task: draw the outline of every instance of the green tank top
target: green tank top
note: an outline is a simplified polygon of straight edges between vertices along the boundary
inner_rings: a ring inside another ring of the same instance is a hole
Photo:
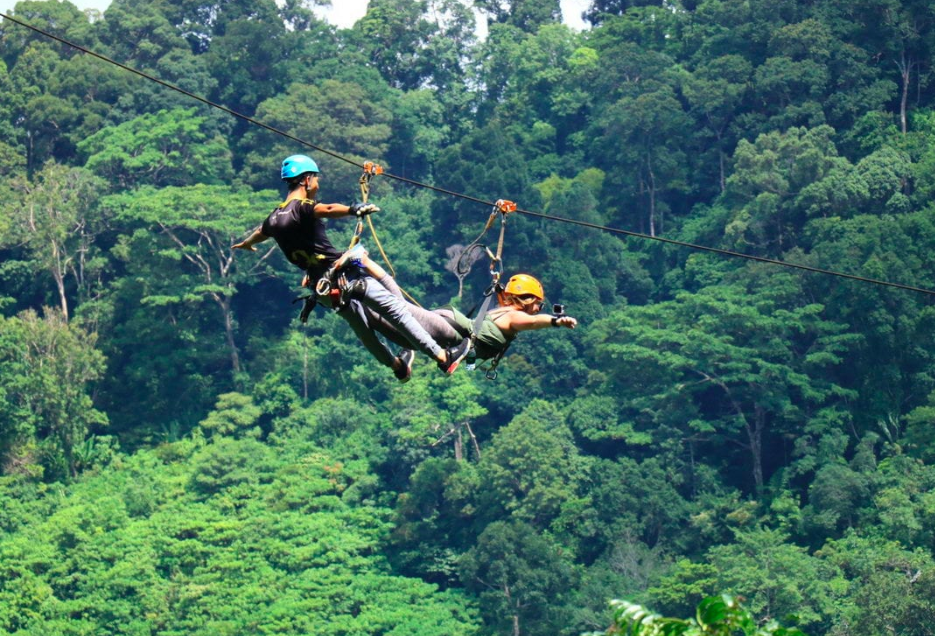
[[[501,307],[492,310],[487,313],[475,340],[475,351],[480,359],[493,359],[506,350],[516,337],[505,334],[493,321],[513,309],[508,307]],[[470,334],[473,330],[473,321],[457,309],[452,308],[454,319],[463,332]]]

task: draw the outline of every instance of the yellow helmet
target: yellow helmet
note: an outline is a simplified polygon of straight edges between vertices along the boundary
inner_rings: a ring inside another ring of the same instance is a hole
[[[540,301],[544,300],[544,291],[541,283],[535,278],[526,274],[516,274],[510,278],[505,287],[504,292],[513,296],[533,295]]]

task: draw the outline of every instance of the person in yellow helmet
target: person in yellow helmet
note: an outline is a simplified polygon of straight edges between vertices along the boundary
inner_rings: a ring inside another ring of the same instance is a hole
[[[499,306],[487,312],[474,339],[474,346],[477,358],[499,360],[516,337],[522,331],[559,327],[575,329],[579,322],[573,317],[564,315],[542,314],[541,310],[545,297],[543,286],[536,278],[527,274],[516,274],[510,278],[497,297]],[[428,310],[408,303],[409,312],[441,346],[462,341],[465,336],[473,333],[474,321],[455,309],[447,308]],[[395,282],[377,263],[369,261],[369,270],[372,276],[378,280],[394,295],[403,296]],[[375,315],[370,318],[374,328],[392,341],[405,348],[405,341],[389,323]]]

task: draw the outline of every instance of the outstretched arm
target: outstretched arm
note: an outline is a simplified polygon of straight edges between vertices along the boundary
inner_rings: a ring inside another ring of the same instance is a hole
[[[253,245],[266,241],[269,237],[265,235],[258,229],[253,232],[253,234],[242,242],[232,246],[232,249],[242,249],[250,251],[256,251]]]
[[[352,215],[359,215],[364,216],[380,210],[375,204],[356,203],[350,206],[342,204],[331,203],[333,204],[316,203],[314,211],[317,216],[328,218],[337,218]]]
[[[577,320],[570,316],[530,315],[518,310],[508,312],[494,321],[500,327],[514,333],[529,330],[534,330],[552,327],[565,327],[571,329],[577,328]]]

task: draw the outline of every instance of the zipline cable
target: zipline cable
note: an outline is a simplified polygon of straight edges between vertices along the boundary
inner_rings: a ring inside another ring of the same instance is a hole
[[[522,209],[515,212],[528,216],[577,225],[631,237],[733,257],[825,275],[935,296],[935,291],[923,288],[798,264],[660,237]],[[0,12],[0,17],[70,47],[191,98],[276,134],[339,160],[361,168],[365,166],[335,152],[321,147],[217,103],[105,56]],[[383,176],[405,183],[490,207],[496,203],[390,173],[384,171]]]
[[[295,142],[352,165],[363,168],[365,164],[360,164],[353,160],[300,138],[222,105],[110,58],[3,13],[0,13],[1,17],[41,35],[82,52],[198,101]],[[443,194],[460,198],[490,207],[493,203],[482,199],[413,180],[402,176],[384,172],[384,176],[395,180],[431,190]]]
[[[10,16],[0,13],[0,17],[22,26],[39,34],[106,62],[198,101],[204,104],[218,109],[274,133],[328,155],[356,166],[361,167],[361,165],[336,153],[296,137],[290,134],[245,115],[148,74],[116,61],[108,57],[93,51]]]
[[[824,269],[722,249],[619,229],[582,221],[549,215],[517,208],[517,213],[535,217],[577,225],[632,237],[656,241],[672,245],[734,257],[738,257],[757,262],[781,266],[868,283],[891,287],[920,293],[935,296],[935,291],[923,288]]]

